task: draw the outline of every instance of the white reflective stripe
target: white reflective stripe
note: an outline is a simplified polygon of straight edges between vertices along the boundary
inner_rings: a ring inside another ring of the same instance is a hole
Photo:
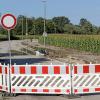
[[[65,89],[61,89],[61,93],[67,94],[65,93],[67,93],[67,90]]]
[[[66,74],[66,66],[62,65],[64,66],[60,66],[60,74]]]
[[[43,89],[37,89],[37,92],[42,93],[43,91]]]
[[[83,88],[79,88],[81,89],[78,89],[78,93],[83,93]]]
[[[2,73],[4,76],[5,72],[5,66],[2,66]]]
[[[23,92],[19,91],[21,90],[16,88],[15,90],[15,94],[16,92],[21,93]]]
[[[95,92],[95,88],[89,88],[89,93],[94,93]]]
[[[50,89],[49,92],[50,93],[55,93],[54,89]]]
[[[25,72],[26,70],[25,74],[31,74],[31,66],[25,66]]]
[[[28,93],[31,93],[32,91],[32,89],[26,89],[27,94]]]
[[[94,64],[90,64],[89,67],[89,73],[93,73],[94,75],[95,71],[95,65]]]
[[[82,66],[81,64],[77,66],[77,74],[81,74],[79,75],[83,74],[83,64]]]
[[[35,74],[42,74],[42,66],[40,65],[36,67],[36,69],[37,73]]]
[[[19,67],[15,65],[14,68],[14,74],[19,74],[20,72]]]
[[[50,65],[48,68],[48,74],[54,74],[54,69],[53,65]]]

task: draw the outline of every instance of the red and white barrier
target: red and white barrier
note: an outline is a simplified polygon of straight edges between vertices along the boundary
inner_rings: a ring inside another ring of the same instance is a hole
[[[39,93],[46,94],[44,93],[49,94],[70,94],[71,92],[71,82],[70,71],[70,67],[66,65],[24,65],[26,66],[20,65],[15,65],[11,67],[11,92],[14,93]]]
[[[96,64],[83,65],[79,64],[80,65],[75,65],[73,68],[73,75],[72,73],[73,78],[72,81],[73,79],[72,83],[73,93],[76,94],[80,94],[91,93],[95,93],[100,92],[100,65]]]
[[[1,65],[0,63],[0,91],[3,91],[10,92],[10,88],[9,79],[9,65],[5,66],[7,65]]]
[[[29,93],[46,94],[77,94],[96,93],[100,92],[100,65],[98,64],[88,64],[84,65],[82,64],[78,64],[74,66],[71,66],[73,67],[66,65],[13,65],[9,67],[8,65],[0,65],[0,91],[2,91],[14,93]],[[71,73],[71,69],[73,69],[72,71]]]

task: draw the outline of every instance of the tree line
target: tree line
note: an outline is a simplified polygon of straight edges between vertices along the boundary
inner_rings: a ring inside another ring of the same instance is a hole
[[[55,33],[55,34],[57,33],[72,34],[100,34],[100,27],[98,27],[92,24],[91,22],[84,18],[81,18],[79,23],[78,25],[74,25],[73,22],[72,24],[68,17],[62,16],[57,16],[59,17],[55,17],[51,19],[46,19],[46,32],[50,34]],[[40,17],[38,18],[32,17],[28,17],[21,15],[20,14],[17,18],[17,25],[15,29],[11,31],[11,34],[14,35],[23,35],[21,34],[25,35],[27,31],[27,34],[31,35],[35,35],[38,34],[42,35],[44,30],[43,31],[44,25],[44,18]],[[0,25],[0,34],[6,34],[6,32]]]

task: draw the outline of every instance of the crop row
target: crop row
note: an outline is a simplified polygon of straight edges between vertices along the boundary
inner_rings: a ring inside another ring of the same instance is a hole
[[[69,48],[75,49],[83,51],[88,51],[94,53],[100,53],[100,36],[98,35],[61,35],[58,34],[54,35],[48,35],[48,37],[46,37],[46,45],[51,45],[60,47]],[[44,40],[42,36],[39,38],[39,42],[42,44],[44,41]]]

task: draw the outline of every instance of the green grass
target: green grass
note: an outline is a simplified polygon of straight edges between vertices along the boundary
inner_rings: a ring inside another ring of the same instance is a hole
[[[7,39],[7,35],[1,35],[0,33],[0,41],[8,40]]]

